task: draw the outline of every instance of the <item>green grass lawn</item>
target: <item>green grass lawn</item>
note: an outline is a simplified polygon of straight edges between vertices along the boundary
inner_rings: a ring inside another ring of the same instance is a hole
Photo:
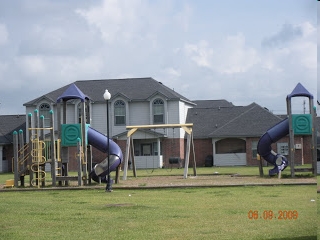
[[[0,212],[1,216],[0,227],[0,239],[106,239],[243,239],[316,239],[320,236],[320,232],[317,228],[320,209],[320,194],[316,194],[316,185],[294,186],[214,187],[158,189],[116,189],[111,193],[107,193],[102,189],[75,190],[13,191],[0,192]],[[238,174],[255,176],[259,174],[258,167],[213,167],[213,168],[197,168],[198,175],[212,174],[216,171],[220,174]],[[138,170],[137,175],[142,178],[152,175],[164,176],[169,175],[183,175],[183,169],[156,169],[152,172],[144,170]],[[13,178],[13,174],[0,174],[0,183]],[[284,174],[289,174],[291,170],[286,169]],[[194,174],[191,167],[188,174]],[[132,171],[128,171],[128,176],[132,176]],[[317,182],[320,183],[320,177],[317,175]]]
[[[315,201],[317,197],[315,186],[276,186],[272,187],[240,187],[196,188],[137,190],[122,190],[118,189],[110,193],[98,189],[80,190],[21,191],[0,192],[0,210],[1,214],[0,229],[0,239],[98,239],[102,238],[115,239],[316,239],[317,229],[317,206],[320,197]],[[285,211],[291,211],[291,216],[287,214],[287,219],[278,219]],[[290,219],[294,210],[298,215],[295,219]],[[269,220],[269,210],[275,215]],[[256,210],[257,216],[253,215]]]

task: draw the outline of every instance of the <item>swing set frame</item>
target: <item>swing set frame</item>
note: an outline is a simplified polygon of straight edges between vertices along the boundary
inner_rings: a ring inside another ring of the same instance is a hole
[[[127,174],[129,158],[131,155],[134,178],[135,177],[137,177],[134,156],[133,141],[132,136],[137,130],[141,129],[145,129],[168,128],[182,128],[187,134],[187,144],[185,154],[185,156],[184,179],[186,179],[188,175],[188,168],[189,164],[190,152],[191,145],[192,145],[193,155],[193,172],[195,177],[196,175],[196,164],[194,147],[193,136],[193,123],[187,123],[185,124],[166,124],[148,125],[144,125],[126,126],[126,129],[128,129],[126,145],[126,150],[124,162],[123,176],[123,180],[127,180]]]

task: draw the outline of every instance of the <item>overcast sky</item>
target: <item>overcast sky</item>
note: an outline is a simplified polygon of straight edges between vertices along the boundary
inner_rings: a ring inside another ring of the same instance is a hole
[[[319,39],[317,32],[317,8],[319,4],[314,0],[246,0],[240,1],[228,0],[67,0],[17,0],[13,1],[0,1],[0,115],[25,113],[24,103],[77,80],[140,77],[152,77],[192,100],[213,99],[225,99],[237,105],[247,105],[254,102],[276,113],[286,113],[286,97],[299,82],[316,98],[320,95],[317,89],[317,46]],[[296,104],[299,108],[303,109],[303,100],[299,99]]]

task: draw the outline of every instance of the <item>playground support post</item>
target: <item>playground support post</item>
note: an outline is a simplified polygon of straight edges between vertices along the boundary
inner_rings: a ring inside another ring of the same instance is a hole
[[[78,186],[81,186],[82,174],[82,152],[83,150],[81,144],[81,140],[79,137],[77,140],[77,154],[78,160],[77,158],[78,162]]]
[[[18,180],[19,182],[18,177],[19,176],[18,169],[18,163],[19,165],[18,160],[18,136],[16,131],[14,132],[13,133],[13,137],[14,153],[14,186],[17,187],[18,187]]]
[[[82,172],[78,172],[80,176],[83,172],[83,184],[86,185],[88,184],[87,171],[87,150],[87,146],[86,127],[86,103],[87,102],[83,101],[81,103],[81,117],[82,121],[81,126],[82,144],[82,150],[83,154],[82,161],[81,167],[82,165]]]
[[[319,130],[320,129],[316,129],[316,107],[312,106],[312,119],[313,124],[312,131],[312,140],[313,144],[312,149],[312,153],[313,159],[312,164],[313,172],[314,176],[317,176],[317,130]],[[313,99],[312,101],[312,105],[313,105]]]
[[[32,118],[32,113],[29,113],[28,116],[28,139],[29,137],[28,141],[29,149],[28,147],[29,155],[28,164],[30,167],[31,169],[32,162],[31,151],[32,147],[32,143],[31,138],[33,134],[33,130],[32,130],[33,125]],[[29,185],[32,186],[33,179],[34,175],[33,176],[33,171],[30,171],[29,174]]]
[[[40,131],[39,135],[39,139],[40,141],[44,141],[44,128],[45,126],[44,121],[44,117],[42,114],[39,119],[40,119],[39,124],[39,129],[40,127],[39,133]],[[45,187],[45,179],[43,174],[41,172],[41,181],[42,185],[40,186]],[[45,164],[44,164],[40,167],[43,172],[45,172]],[[43,153],[41,153],[41,155],[39,150],[39,154],[42,156]]]
[[[52,182],[52,186],[56,187],[56,151],[55,147],[54,124],[54,115],[52,109],[50,112],[50,124],[51,128],[50,132],[51,150],[50,148],[51,154],[51,170]]]
[[[18,172],[20,171],[21,167],[21,165],[19,168],[19,164],[22,165],[22,169],[25,171],[27,168],[27,162],[25,161],[25,157],[24,152],[25,154],[24,147],[24,138],[23,131],[21,128],[18,133],[18,145],[21,150],[19,151],[18,149]],[[24,175],[22,176],[20,176],[20,182],[21,186],[24,186]],[[19,175],[21,174],[19,173],[18,173]]]

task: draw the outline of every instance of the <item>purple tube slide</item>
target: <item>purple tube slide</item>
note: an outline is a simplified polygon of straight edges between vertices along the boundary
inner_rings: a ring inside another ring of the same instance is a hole
[[[278,123],[274,126],[269,129],[260,139],[257,146],[257,150],[259,155],[263,157],[266,161],[274,165],[274,169],[269,170],[269,175],[273,175],[279,173],[277,172],[282,171],[287,167],[288,163],[287,159],[282,155],[276,153],[272,151],[271,144],[276,142],[283,137],[289,134],[289,123],[288,118],[285,118],[285,119]]]
[[[117,167],[121,164],[123,157],[123,156],[122,152],[120,148],[114,141],[110,139],[106,136],[98,131],[90,127],[88,127],[87,135],[88,141],[88,143],[96,148],[102,152],[107,153],[108,149],[108,142],[109,144],[109,150],[110,156],[108,156],[105,160],[98,164],[91,170],[90,175],[90,176],[94,181],[99,182],[99,177],[101,178],[101,182],[105,182],[106,180],[106,174],[107,176],[109,170],[108,165],[108,157],[110,157],[110,172],[115,171]]]

